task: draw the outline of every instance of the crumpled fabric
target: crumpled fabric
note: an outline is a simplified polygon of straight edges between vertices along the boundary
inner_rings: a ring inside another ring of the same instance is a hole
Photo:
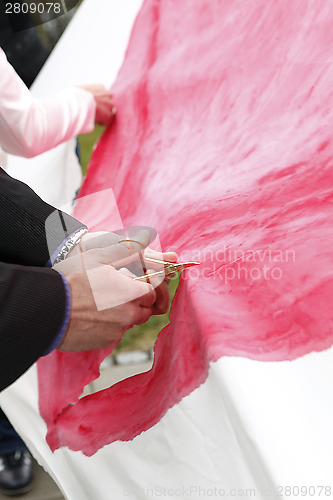
[[[177,250],[180,260],[200,260],[201,265],[182,274],[171,312],[171,323],[160,332],[155,348],[154,366],[150,371],[124,380],[105,390],[78,400],[84,386],[98,376],[100,362],[112,349],[82,353],[64,353],[56,351],[39,362],[40,411],[48,426],[47,440],[52,450],[65,446],[90,456],[103,446],[118,440],[128,441],[156,424],[168,410],[206,380],[209,363],[223,356],[241,356],[261,361],[292,360],[311,352],[324,350],[332,345],[333,254],[332,250],[333,178],[332,152],[333,90],[333,4],[323,0],[258,0],[249,2],[209,0],[146,0],[136,21],[124,63],[113,88],[117,106],[116,122],[107,130],[96,148],[80,196],[112,188],[125,226],[145,224],[157,229],[163,250]],[[105,226],[113,216],[106,204],[99,206],[95,202],[74,214],[84,221],[84,211],[104,214],[101,221],[90,229],[113,229]]]

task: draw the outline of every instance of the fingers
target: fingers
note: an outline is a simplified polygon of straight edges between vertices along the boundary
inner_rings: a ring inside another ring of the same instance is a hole
[[[130,264],[130,263],[140,259],[140,255],[141,253],[149,243],[150,239],[150,234],[148,230],[143,229],[137,232],[133,237],[127,238],[123,236],[110,233],[111,236],[105,235],[99,236],[97,244],[101,247],[99,250],[99,259],[102,264],[110,264],[117,268],[123,267]],[[91,248],[94,244],[93,240],[90,240],[87,246]]]
[[[157,297],[156,290],[152,287],[151,287],[148,293],[145,294],[140,296],[137,301],[140,306],[145,308],[149,308],[153,307],[156,301]]]
[[[98,125],[104,126],[106,127],[110,125],[113,121],[116,113],[116,109],[112,100],[111,100],[107,102],[96,102],[96,106],[95,121]]]
[[[148,247],[147,247],[144,253],[145,258],[146,257],[167,262],[176,262],[178,258],[178,256],[176,252],[167,252],[161,253],[163,252],[158,252]]]
[[[165,280],[155,288],[156,298],[155,302],[152,309],[152,314],[155,315],[165,314],[168,310],[170,301],[170,297],[169,290],[167,283],[166,284]]]
[[[150,281],[155,290],[156,298],[153,309],[152,314],[164,314],[168,311],[170,302],[170,297],[168,285],[165,278],[161,277],[157,277],[155,278],[151,278]]]
[[[136,316],[132,324],[139,325],[146,323],[150,318],[153,313],[152,311],[152,307],[146,308],[148,307],[138,307],[136,310]]]
[[[176,252],[164,252],[163,255],[163,259],[166,261],[175,263],[176,261],[177,263],[178,255]]]
[[[122,230],[118,232],[111,232],[101,231],[86,233],[81,240],[82,251],[98,248],[105,248],[117,244],[120,240],[124,245],[127,248],[133,253],[137,252],[139,248],[146,247],[154,237],[154,231],[151,227],[138,226],[133,234],[129,235],[123,234],[128,231]]]
[[[147,258],[147,265],[156,271],[158,271],[163,270],[164,264],[164,263],[169,262],[173,263],[177,261],[178,257],[177,253],[173,252],[163,252],[165,253],[155,251],[147,247],[144,253],[144,257]],[[152,259],[158,261],[155,263],[150,261],[149,259]]]
[[[80,85],[81,88],[89,92],[93,95],[95,102],[96,106],[95,117],[95,122],[101,125],[106,126],[110,125],[114,118],[116,112],[116,108],[114,103],[112,94],[104,85],[98,84],[88,84],[86,85]]]
[[[145,271],[149,266],[150,272],[163,271],[164,267],[164,262],[176,262],[178,257],[175,252],[158,252],[149,248],[147,246],[152,238],[154,239],[156,235],[154,229],[147,227],[133,227],[123,231],[125,234],[104,232],[88,233],[83,237],[80,244],[82,249],[81,260],[86,269],[91,269],[99,265],[111,265],[118,269],[125,266],[136,276],[141,276],[145,274]],[[141,254],[145,246],[147,247],[144,251],[144,256],[161,262],[142,261]],[[168,283],[173,276],[169,276],[164,279]],[[154,287],[160,286],[160,282],[155,283]],[[72,254],[75,255],[75,248]],[[129,230],[130,236],[127,236]]]
[[[150,242],[150,233],[148,229],[139,229],[137,233],[130,237],[124,237],[120,236],[118,242],[120,246],[122,252],[123,258],[129,255],[140,253],[144,250]]]
[[[157,297],[156,293],[152,285],[148,284],[148,287],[140,287],[142,292],[146,292],[139,296],[136,300],[132,302],[132,312],[127,319],[131,325],[139,325],[143,324],[148,321],[152,314],[155,308],[154,305],[156,301]],[[133,279],[132,273],[128,269],[124,268],[119,270],[123,274]],[[136,284],[141,282],[134,282],[136,286]],[[146,282],[142,284],[147,285]]]
[[[151,283],[135,281],[135,276],[126,268],[117,269],[109,263],[123,262],[133,257],[137,259],[149,242],[151,233],[144,229],[139,229],[135,234],[126,240],[123,235],[108,233],[99,233],[93,236],[87,235],[81,240],[82,250],[78,244],[78,254],[68,258],[64,263],[65,268],[58,269],[64,273],[70,286],[72,302],[71,317],[69,328],[63,341],[59,348],[70,351],[103,348],[115,341],[119,341],[126,330],[135,324],[140,325],[148,321],[152,314],[163,314],[167,312],[169,305],[169,291],[165,280],[161,277],[151,279]],[[162,254],[151,251],[156,258],[167,258],[169,262],[176,260],[177,256],[173,251]],[[148,273],[153,271],[147,263]]]
[[[140,306],[144,308],[150,308],[151,310],[150,314],[157,315],[161,314],[165,314],[168,310],[170,301],[170,296],[168,286],[165,280],[163,280],[163,277],[158,277],[150,279],[150,284],[143,282],[137,281],[134,283],[145,285],[150,287],[147,292],[147,288],[143,287],[141,288],[142,294],[138,297],[137,301]],[[120,270],[123,274],[129,277],[136,277],[127,269],[125,268]],[[153,271],[147,270],[148,274]],[[142,324],[140,323],[133,323],[136,324]],[[145,294],[142,292],[146,292]]]
[[[91,249],[104,248],[117,244],[120,238],[118,234],[111,232],[99,231],[97,232],[86,233],[81,240],[81,246],[83,251],[85,252]]]
[[[113,100],[112,93],[105,88],[106,87],[101,86],[94,94],[95,101],[96,105],[95,120],[99,125],[106,126],[110,125],[114,118],[116,111],[115,105]]]
[[[132,292],[131,291],[132,300],[135,300],[140,307],[151,308],[154,304],[156,300],[156,292],[154,288],[151,284],[143,282],[132,280],[136,277],[126,268],[121,268],[118,272],[127,277],[131,279],[131,283],[127,283],[130,288],[131,288]]]

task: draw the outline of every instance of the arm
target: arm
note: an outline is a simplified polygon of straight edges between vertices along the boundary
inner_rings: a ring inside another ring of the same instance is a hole
[[[94,276],[96,280],[93,284],[86,272],[79,272],[68,261],[76,261],[74,256],[64,262],[65,268],[58,270],[29,266],[45,266],[50,256],[74,230],[84,227],[80,222],[45,203],[26,185],[12,178],[0,169],[0,276],[0,391],[22,374],[42,355],[56,348],[68,351],[78,351],[103,348],[120,340],[126,330],[134,324],[140,324],[148,320],[153,311],[157,296],[151,285],[135,281],[110,265],[114,258],[115,249],[118,257],[121,248],[121,256],[128,256],[127,245],[112,245],[108,248],[94,248],[86,253],[88,264],[92,259]],[[56,212],[65,224],[56,224],[49,226],[49,247],[45,232],[45,221]],[[103,307],[96,307],[97,298],[102,298]]]
[[[58,336],[62,329],[67,327],[69,312],[66,308],[68,303],[64,282],[60,274],[50,269],[12,265],[0,263],[0,391],[12,383],[21,375],[41,356],[45,353]]]
[[[31,157],[44,152],[79,134],[91,131],[94,126],[96,107],[95,99],[93,93],[79,88],[68,89],[50,99],[40,100],[35,99],[9,63],[2,49],[0,49],[0,144],[7,152],[24,157]]]
[[[157,295],[150,285],[144,283],[136,282],[110,266],[101,269],[95,292],[100,294],[111,303],[101,310],[97,308],[90,281],[86,274],[74,273],[66,273],[65,277],[53,269],[20,266],[0,263],[0,391],[12,383],[20,376],[40,357],[56,348],[65,351],[81,351],[106,348],[112,344],[120,341],[126,330],[135,324],[141,324],[147,321],[151,315]]]
[[[85,226],[75,219],[59,211],[64,224],[58,224],[59,218],[47,219],[57,210],[43,201],[26,185],[14,179],[0,169],[0,261],[8,263],[42,267],[46,266],[51,256],[61,244],[73,232]],[[54,224],[48,224],[48,232],[46,236],[45,225],[46,219],[53,220]]]
[[[69,288],[62,276],[56,270],[44,268],[50,258],[48,244],[45,231],[45,221],[56,209],[43,202],[27,185],[12,178],[0,168],[0,318],[0,390],[12,383],[52,346],[57,345],[62,339],[68,326],[71,306],[71,297]],[[51,251],[56,249],[72,232],[85,226],[78,221],[60,212],[65,221],[67,232],[58,226],[50,229]]]

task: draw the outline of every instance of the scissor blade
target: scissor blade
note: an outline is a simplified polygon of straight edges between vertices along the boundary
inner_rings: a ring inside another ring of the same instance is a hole
[[[196,265],[198,265],[201,263],[195,262],[175,263],[171,263],[163,261],[158,261],[164,264],[165,266],[164,270],[158,271],[134,278],[134,280],[141,281],[146,281],[150,279],[151,278],[171,275],[172,274],[183,271],[183,270]],[[153,259],[149,259],[151,263],[152,262],[157,261]]]
[[[198,262],[187,262],[183,263],[178,263],[172,265],[177,268],[177,271],[181,271],[185,269],[193,266],[200,265],[200,263]]]
[[[159,277],[164,277],[167,275],[164,270],[163,270],[152,273],[151,273],[133,278],[134,281],[148,281],[152,278]]]

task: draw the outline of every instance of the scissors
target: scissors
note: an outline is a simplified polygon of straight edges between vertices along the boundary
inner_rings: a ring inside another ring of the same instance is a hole
[[[195,262],[173,263],[166,261],[164,261],[147,257],[143,257],[146,262],[150,262],[155,264],[159,264],[163,266],[162,270],[151,273],[145,274],[141,276],[134,278],[134,280],[139,281],[148,281],[152,278],[163,276],[168,276],[175,273],[183,271],[183,270],[200,264],[201,263]]]
[[[125,238],[119,240],[118,243],[130,242],[135,243],[142,247],[142,251],[138,251],[144,274],[144,275],[132,278],[137,281],[142,281],[149,282],[150,278],[169,276],[175,273],[180,272],[190,267],[195,266],[201,264],[198,262],[194,262],[174,263],[166,261],[151,258],[143,255],[144,249],[139,241],[134,239],[135,235],[138,231],[143,229],[147,230],[150,234],[150,241],[153,241],[157,235],[156,230],[147,226],[134,226],[117,232],[120,236],[125,235]],[[163,269],[156,271],[152,273],[147,273],[146,262],[157,264],[163,266]]]

